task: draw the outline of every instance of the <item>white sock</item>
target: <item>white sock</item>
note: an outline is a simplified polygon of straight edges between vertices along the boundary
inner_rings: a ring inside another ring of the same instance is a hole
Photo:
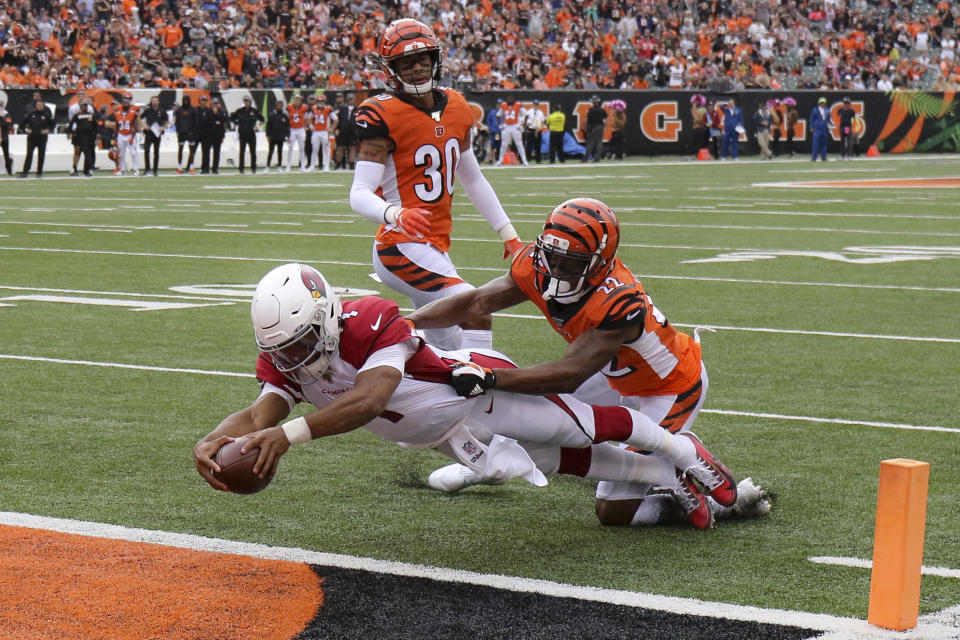
[[[645,455],[608,443],[602,443],[591,447],[591,465],[586,477],[593,479],[625,481],[642,484],[662,486],[670,484],[675,476],[675,466],[659,455]]]
[[[460,349],[469,349],[480,348],[493,349],[492,331],[488,330],[462,330]]]
[[[682,524],[686,519],[675,499],[668,495],[648,494],[643,500],[635,513],[631,522],[631,526],[650,526],[660,524]]]

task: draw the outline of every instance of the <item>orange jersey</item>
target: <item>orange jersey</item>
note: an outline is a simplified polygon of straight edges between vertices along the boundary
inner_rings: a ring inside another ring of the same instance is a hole
[[[511,268],[511,276],[530,301],[537,305],[556,331],[570,343],[589,329],[620,329],[633,325],[643,328],[640,336],[632,342],[622,345],[613,360],[601,370],[610,385],[623,396],[675,395],[688,390],[701,378],[701,347],[692,337],[675,329],[655,306],[640,282],[619,259],[615,259],[613,269],[593,291],[575,303],[563,304],[544,300],[537,284],[539,277],[534,265],[533,246],[529,246],[515,258]]]
[[[287,109],[290,121],[290,129],[302,129],[305,125],[305,117],[309,109],[308,105],[302,104],[298,107],[296,107],[292,104],[287,104]]]
[[[390,139],[396,145],[387,161],[383,181],[377,192],[387,203],[407,208],[421,208],[429,211],[430,232],[423,240],[417,239],[412,241],[429,243],[446,252],[450,247],[451,207],[455,174],[462,148],[469,148],[470,132],[474,119],[472,110],[460,92],[450,89],[442,89],[434,92],[438,102],[430,112],[424,111],[391,94],[383,94],[365,100],[355,111],[356,133],[361,139],[383,137]],[[381,226],[375,239],[382,244],[409,242],[410,238],[392,226]]]
[[[135,133],[134,124],[138,115],[138,110],[135,106],[131,106],[128,110],[121,107],[116,110],[115,115],[117,123],[117,135],[132,135]]]
[[[501,105],[502,121],[504,126],[519,125],[521,108],[519,104],[516,103],[512,105],[506,104]]]
[[[327,131],[329,127],[329,118],[330,114],[333,110],[332,106],[326,105],[321,107],[319,106],[313,108],[313,130],[318,131]]]

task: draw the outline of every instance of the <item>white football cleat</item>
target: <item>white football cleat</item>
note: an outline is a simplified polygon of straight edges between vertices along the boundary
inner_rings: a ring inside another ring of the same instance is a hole
[[[731,507],[722,507],[713,502],[715,516],[719,519],[746,519],[759,517],[768,514],[772,508],[766,490],[752,481],[752,477],[746,477],[737,484],[737,500]]]
[[[431,489],[448,493],[453,493],[468,487],[482,484],[491,485],[499,485],[504,484],[505,480],[484,478],[462,464],[454,463],[435,470],[428,476],[427,483]]]

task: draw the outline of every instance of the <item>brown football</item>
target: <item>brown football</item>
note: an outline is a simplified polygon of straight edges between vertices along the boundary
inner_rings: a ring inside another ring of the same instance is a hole
[[[212,475],[225,484],[231,492],[244,495],[257,493],[267,487],[271,481],[272,477],[261,478],[252,471],[260,451],[259,447],[250,448],[245,454],[241,454],[241,449],[250,438],[242,436],[235,440],[227,443],[220,448],[214,456],[214,460],[222,470]]]

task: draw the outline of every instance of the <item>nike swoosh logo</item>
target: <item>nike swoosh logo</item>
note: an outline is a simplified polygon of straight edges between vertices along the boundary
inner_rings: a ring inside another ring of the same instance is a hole
[[[628,321],[633,319],[643,311],[643,309],[639,309],[627,315],[626,318]]]
[[[380,328],[381,318],[382,320],[382,314],[380,314],[377,319],[374,323],[370,325],[371,330],[376,331]]]
[[[489,408],[486,410],[484,410],[484,413],[491,414],[493,408],[494,400],[493,396],[491,396]]]
[[[368,125],[366,121],[358,121],[360,120],[356,121],[356,125],[361,127],[363,128],[367,128]]]

